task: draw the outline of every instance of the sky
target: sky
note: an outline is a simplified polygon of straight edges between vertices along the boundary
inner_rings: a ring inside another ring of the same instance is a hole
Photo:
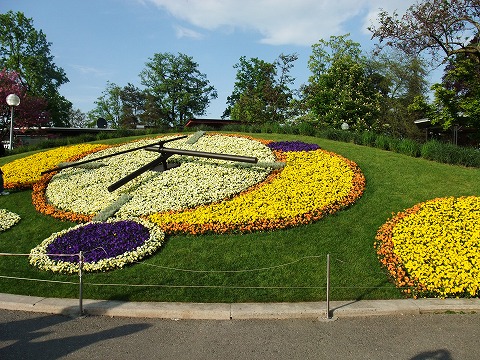
[[[233,90],[236,72],[235,66],[242,56],[274,62],[280,54],[297,54],[298,58],[290,74],[296,79],[294,88],[307,83],[310,72],[307,65],[312,46],[320,40],[349,33],[352,40],[360,43],[364,52],[372,49],[377,40],[372,40],[367,27],[374,23],[380,8],[392,13],[395,9],[400,15],[417,0],[175,0],[0,0],[0,13],[20,11],[33,20],[33,27],[45,33],[55,65],[63,69],[70,82],[61,86],[60,93],[73,103],[73,107],[85,113],[95,108],[95,102],[106,88],[108,81],[122,87],[130,83],[142,89],[139,75],[149,60],[157,53],[187,54],[198,64],[198,70],[204,74],[217,91],[219,97],[211,102],[206,114],[199,118],[220,118],[226,107],[226,100]]]

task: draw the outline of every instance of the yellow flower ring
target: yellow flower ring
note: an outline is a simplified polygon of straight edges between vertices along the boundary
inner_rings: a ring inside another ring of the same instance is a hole
[[[7,189],[18,189],[16,190],[31,188],[31,186],[41,180],[41,172],[54,168],[61,162],[74,161],[81,157],[85,156],[90,153],[99,151],[108,147],[107,145],[93,144],[81,144],[79,145],[65,146],[31,155],[20,159],[15,160],[2,166],[2,170],[4,174],[4,187]]]
[[[159,155],[144,151],[109,158],[108,165],[98,169],[64,169],[56,175],[45,176],[34,188],[33,197],[38,210],[53,216],[79,222],[91,221],[94,215],[117,200],[122,195],[128,194],[133,197],[116,214],[117,218],[145,217],[156,224],[167,233],[185,233],[200,234],[208,232],[220,233],[271,230],[310,223],[351,204],[362,195],[365,187],[365,178],[356,164],[338,155],[321,149],[306,151],[272,151],[267,145],[272,142],[236,135],[209,134],[201,137],[196,145],[187,145],[185,140],[168,143],[172,147],[259,157],[260,162],[268,164],[263,167],[229,164],[218,160],[196,159],[189,157],[175,157],[174,161],[180,162],[181,166],[164,173],[149,172],[111,193],[106,192],[106,186]],[[285,166],[280,169],[269,168],[268,163],[284,162]],[[88,156],[93,158],[109,151],[118,151],[125,148],[109,149]],[[169,180],[161,174],[168,174]]]
[[[403,287],[405,292],[416,296],[420,295],[446,297],[451,296],[478,297],[480,293],[480,197],[471,196],[456,198],[452,197],[435,199],[419,204],[398,214],[384,224],[377,233],[375,246],[380,260],[394,280],[398,287]]]
[[[263,230],[272,230],[310,223],[353,203],[362,195],[365,187],[365,179],[361,171],[355,163],[336,154],[319,149],[311,151],[289,152],[277,152],[276,156],[279,161],[285,161],[285,167],[281,170],[274,171],[263,183],[254,186],[232,198],[182,211],[171,211],[154,214],[149,217],[150,221],[156,223],[167,233],[173,233],[182,232],[194,234],[200,234],[210,232],[218,233],[237,232],[249,232]]]

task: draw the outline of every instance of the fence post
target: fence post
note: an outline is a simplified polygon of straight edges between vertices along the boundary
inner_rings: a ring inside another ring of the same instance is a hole
[[[327,279],[326,290],[326,315],[327,319],[330,319],[331,318],[330,309],[330,254],[327,254],[326,274]]]
[[[83,277],[82,279],[83,271],[83,253],[84,252],[80,251],[79,256],[79,309],[80,315],[83,315],[84,311],[83,310]]]

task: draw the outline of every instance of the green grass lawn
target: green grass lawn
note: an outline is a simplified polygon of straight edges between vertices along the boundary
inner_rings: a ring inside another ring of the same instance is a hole
[[[377,230],[392,214],[424,201],[438,197],[480,195],[480,170],[442,164],[367,147],[310,137],[270,134],[249,134],[255,137],[276,140],[297,140],[319,144],[322,148],[342,155],[356,162],[365,174],[367,187],[364,195],[353,206],[310,225],[284,230],[246,234],[192,236],[188,235],[169,236],[163,248],[153,256],[137,264],[107,273],[84,274],[84,297],[95,299],[115,299],[143,301],[238,302],[271,302],[318,301],[326,299],[326,255],[330,253],[331,300],[382,299],[403,297],[401,293],[390,283],[377,258],[373,246]],[[36,212],[31,203],[31,191],[23,191],[0,197],[0,207],[18,213],[22,219],[19,224],[0,234],[0,252],[25,254],[54,232],[72,226],[72,223],[62,222]],[[30,267],[26,256],[0,256],[0,292],[53,297],[78,297],[78,286],[67,282],[78,282],[78,275],[56,275]],[[8,277],[53,280],[58,282],[42,282],[4,278]],[[0,165],[13,160],[9,157],[0,159]],[[113,286],[105,284],[124,284],[140,286]],[[239,271],[259,269],[255,271]]]

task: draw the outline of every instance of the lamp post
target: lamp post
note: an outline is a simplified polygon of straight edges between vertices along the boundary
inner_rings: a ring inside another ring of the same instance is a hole
[[[11,94],[7,96],[6,100],[7,104],[11,107],[11,117],[10,130],[9,149],[12,150],[13,146],[13,121],[14,107],[18,106],[20,103],[20,98],[15,94]]]

